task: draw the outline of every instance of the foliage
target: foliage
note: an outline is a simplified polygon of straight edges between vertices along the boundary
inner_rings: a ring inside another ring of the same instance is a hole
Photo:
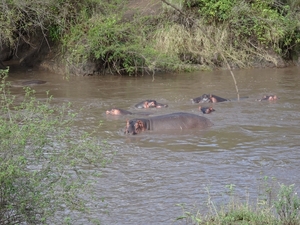
[[[92,17],[88,20],[73,26],[70,32],[64,38],[63,46],[67,51],[72,45],[72,51],[68,53],[71,58],[67,59],[75,64],[79,64],[86,61],[91,60],[99,64],[102,64],[104,69],[121,74],[129,74],[129,75],[146,72],[152,72],[157,69],[173,62],[173,57],[160,53],[160,51],[155,49],[149,40],[150,27],[145,26],[145,24],[150,22],[146,19],[128,22],[124,22],[120,16],[120,13],[112,12],[111,15],[104,16],[97,14]],[[167,66],[171,69],[170,65]]]
[[[0,3],[0,47],[9,47],[16,54],[20,45],[25,43],[34,48],[38,49],[37,38],[40,43],[47,43],[48,48],[57,47],[59,60],[72,70],[84,71],[87,67],[93,72],[115,73],[131,75],[136,74],[153,73],[162,70],[191,70],[195,64],[198,68],[205,69],[224,66],[222,54],[232,66],[241,67],[253,66],[256,62],[264,60],[278,65],[281,58],[288,59],[297,59],[300,54],[300,18],[299,14],[300,0],[233,0],[174,0],[166,1],[171,4],[163,4],[164,13],[149,16],[141,14],[134,8],[127,8],[127,1],[115,0],[68,0],[64,1],[60,0],[35,1],[29,0],[6,0]]]
[[[5,68],[7,69],[0,69],[0,78],[3,78],[7,76],[9,72],[9,67]]]
[[[274,203],[277,214],[278,213],[279,217],[282,222],[282,224],[287,225],[297,224],[299,223],[300,213],[300,199],[295,192],[294,187],[294,185],[291,185],[287,186],[281,183],[280,188],[278,195],[278,199]]]
[[[41,32],[47,41],[47,34],[49,33],[51,39],[58,40],[60,39],[61,35],[68,31],[70,27],[78,22],[78,14],[83,11],[91,13],[93,6],[99,1],[95,0],[83,0],[79,1],[69,0],[65,1],[59,0],[42,0],[37,1],[27,0],[5,0],[0,3],[1,8],[0,9],[0,47],[4,44],[16,48],[20,41],[21,40],[30,43],[33,36],[37,33]]]
[[[109,147],[107,143],[100,141],[90,133],[78,131],[74,133],[71,128],[77,113],[73,112],[70,103],[59,106],[51,104],[52,97],[48,95],[45,101],[35,99],[34,90],[26,87],[23,100],[17,100],[16,96],[11,95],[8,88],[8,84],[3,78],[0,88],[0,102],[1,106],[0,129],[0,224],[61,224],[63,216],[57,217],[58,213],[69,217],[71,222],[74,218],[72,213],[77,212],[79,217],[80,213],[88,210],[86,202],[92,193],[90,189],[92,186],[91,177],[99,174],[99,169],[110,161],[108,153]],[[89,164],[90,172],[80,169]]]
[[[217,22],[225,21],[229,19],[231,15],[232,8],[236,5],[236,0],[221,0],[223,1],[215,0],[200,0],[198,1],[197,2],[197,6],[199,9],[199,13],[203,16],[209,21],[212,22],[216,21]]]
[[[50,2],[48,1],[36,1],[33,5],[31,0],[27,0],[23,1],[19,0],[15,0],[11,1],[2,1],[0,11],[1,9],[0,18],[0,48],[4,44],[11,47],[15,49],[18,44],[18,41],[24,40],[29,41],[31,35],[37,32],[38,28],[43,29],[45,28],[49,19],[53,17],[47,9],[51,7]]]
[[[197,1],[187,1],[187,5],[198,9],[200,17],[203,18],[206,24],[214,24],[218,27],[226,27],[230,30],[231,36],[230,40],[232,46],[237,50],[242,48],[246,49],[247,47],[254,48],[251,52],[258,51],[263,52],[263,49],[271,49],[287,59],[291,59],[293,54],[297,51],[300,41],[299,22],[299,18],[295,12],[287,2],[282,2],[270,0],[262,0],[248,1],[242,0],[230,1],[224,0],[220,1],[210,0],[201,0]]]
[[[274,1],[264,0],[255,1],[255,2],[247,7],[241,7],[237,6],[235,12],[237,12],[237,16],[234,17],[231,23],[233,30],[237,30],[236,37],[242,35],[246,38],[250,38],[251,41],[257,42],[260,44],[264,44],[273,48],[277,53],[284,53],[281,55],[287,56],[283,49],[288,49],[297,42],[300,42],[300,33],[297,33],[297,26],[299,26],[298,22],[294,18],[288,5],[281,5],[275,6],[271,3]]]

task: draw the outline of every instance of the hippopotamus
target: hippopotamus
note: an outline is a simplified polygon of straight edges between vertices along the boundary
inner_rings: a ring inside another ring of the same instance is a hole
[[[200,112],[201,110],[203,114],[208,114],[215,111],[212,107],[201,107],[200,105],[199,110]]]
[[[178,112],[176,113],[168,114],[154,117],[137,119],[133,119],[127,122],[124,133],[127,134],[131,134],[135,135],[147,130],[158,131],[179,130],[194,129],[198,128],[199,129],[204,129],[209,127],[214,124],[208,119],[202,116],[197,115],[189,113]]]
[[[151,115],[151,113],[143,112],[139,112],[133,113],[129,111],[123,109],[117,108],[113,108],[111,109],[106,111],[107,116],[108,115],[119,116],[130,115],[137,114],[145,116],[147,116]]]
[[[262,99],[257,99],[257,101],[261,101],[266,100],[273,101],[279,99],[276,95],[265,95],[265,97],[264,95]]]
[[[48,81],[38,80],[28,80],[30,81],[26,81],[22,82],[22,85],[26,86],[31,85],[43,84],[47,82]]]
[[[107,109],[106,114],[111,115],[131,115],[134,114],[129,111],[123,109],[115,108],[110,109],[112,110],[108,110]]]
[[[228,99],[222,98],[218,96],[210,94],[211,95],[206,94],[203,94],[202,96],[195,98],[191,99],[193,103],[214,103],[218,102],[231,101]]]
[[[166,104],[159,103],[155,100],[147,100],[143,101],[135,105],[135,107],[140,109],[143,108],[159,108],[168,107],[168,105]]]

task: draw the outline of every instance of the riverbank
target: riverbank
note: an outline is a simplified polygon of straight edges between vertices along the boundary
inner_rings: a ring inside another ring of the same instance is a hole
[[[279,2],[275,3],[266,0],[249,3],[239,0],[232,2],[223,2],[222,7],[213,1],[191,1],[159,0],[147,1],[129,0],[124,4],[117,1],[96,3],[92,1],[87,1],[78,5],[72,1],[67,2],[62,5],[53,0],[49,0],[40,5],[24,5],[24,8],[16,8],[11,4],[6,5],[9,10],[4,11],[3,27],[5,32],[0,36],[1,42],[1,60],[5,66],[19,64],[31,67],[37,67],[62,74],[83,75],[113,74],[128,75],[137,75],[154,74],[161,71],[185,71],[267,67],[284,67],[294,65],[300,65],[300,17],[298,12],[300,4]],[[8,25],[5,17],[9,18],[10,12],[21,17],[11,18],[13,22]],[[27,8],[31,9],[30,19],[26,17]],[[43,13],[42,21],[38,13]],[[65,8],[65,13],[59,10]],[[20,29],[20,23],[24,25]]]

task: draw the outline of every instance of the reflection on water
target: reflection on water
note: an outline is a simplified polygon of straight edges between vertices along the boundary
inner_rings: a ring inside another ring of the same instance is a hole
[[[181,214],[181,209],[175,204],[184,203],[189,206],[198,205],[205,205],[208,196],[207,189],[215,203],[221,202],[229,196],[225,194],[225,185],[232,184],[236,185],[236,192],[244,199],[248,191],[251,198],[256,199],[258,188],[258,179],[263,176],[276,177],[280,183],[291,184],[295,183],[298,189],[300,185],[299,161],[300,157],[299,114],[300,108],[300,69],[296,67],[281,69],[234,70],[241,97],[249,97],[237,102],[234,84],[229,71],[201,72],[190,74],[168,74],[156,75],[154,81],[149,77],[121,77],[117,76],[85,77],[72,77],[68,80],[54,74],[35,71],[13,71],[9,80],[16,83],[31,79],[47,80],[47,83],[33,87],[37,92],[38,97],[45,98],[45,91],[50,90],[56,104],[72,101],[75,112],[82,108],[75,129],[94,130],[102,120],[98,139],[105,139],[114,146],[117,152],[114,162],[104,169],[104,176],[100,178],[95,193],[106,198],[108,214],[103,214],[104,209],[94,209],[94,216],[106,224],[175,224],[174,219]],[[199,114],[198,104],[192,104],[190,99],[206,93],[216,95],[233,100],[229,102],[217,103],[212,106],[216,112],[204,116],[213,122],[214,126],[205,131],[189,131],[167,134],[151,132],[135,136],[125,136],[122,132],[127,120],[137,116],[133,115],[115,117],[106,115],[105,111],[113,107],[117,107],[134,112],[145,112],[134,108],[135,104],[143,100],[152,99],[168,104],[168,108],[147,110],[152,116],[181,111]],[[255,100],[269,94],[275,94],[281,98],[275,102],[259,102]],[[21,96],[23,92],[21,87],[16,86],[11,89],[14,94]]]

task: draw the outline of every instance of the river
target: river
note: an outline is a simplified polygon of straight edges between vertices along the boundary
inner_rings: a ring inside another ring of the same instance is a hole
[[[102,224],[134,225],[143,224],[181,224],[182,222],[175,221],[176,217],[182,215],[182,209],[175,204],[186,204],[188,211],[195,205],[200,208],[205,206],[209,196],[216,205],[227,201],[229,197],[225,185],[235,184],[235,193],[243,202],[249,194],[251,200],[257,199],[262,177],[275,177],[278,183],[294,184],[298,191],[300,186],[300,67],[289,67],[285,68],[234,70],[240,96],[247,97],[237,101],[236,89],[229,71],[200,72],[179,74],[155,74],[154,81],[152,76],[136,77],[108,76],[66,77],[48,72],[33,70],[11,70],[9,79],[13,84],[12,93],[21,97],[24,92],[18,84],[23,81],[34,79],[47,80],[46,84],[33,86],[37,97],[43,99],[47,90],[53,95],[55,104],[72,101],[74,110],[84,109],[79,114],[75,129],[91,131],[102,121],[98,134],[100,140],[105,140],[112,145],[116,153],[113,162],[103,169],[103,175],[97,182],[96,195],[104,197],[106,206],[92,209],[93,217],[101,220]],[[151,116],[177,112],[187,112],[199,114],[198,104],[192,104],[190,99],[200,96],[206,92],[233,100],[231,101],[212,104],[215,112],[203,115],[213,122],[214,126],[204,131],[181,131],[169,133],[148,132],[133,136],[125,136],[122,132],[126,124],[126,119],[134,118],[138,115],[123,116],[119,117],[106,115],[105,111],[113,107],[117,107],[134,112],[150,112]],[[169,104],[169,108],[139,110],[134,108],[134,104],[147,99],[154,99],[161,103]],[[276,94],[280,99],[273,102],[255,100],[270,94]]]

